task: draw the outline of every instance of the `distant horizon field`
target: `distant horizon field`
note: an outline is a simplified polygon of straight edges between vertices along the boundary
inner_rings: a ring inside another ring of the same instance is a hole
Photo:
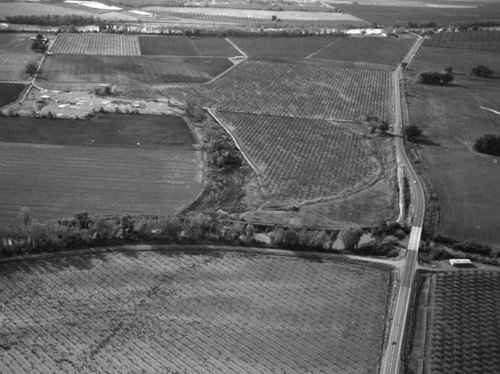
[[[489,19],[500,19],[500,3],[491,3],[484,7],[474,8],[437,8],[417,6],[412,6],[410,1],[405,5],[401,6],[399,2],[395,2],[391,5],[378,5],[371,3],[355,5],[343,3],[332,4],[348,13],[366,21],[378,24],[394,24],[398,22],[406,23],[410,22],[414,23],[431,22],[438,24],[445,24],[453,22],[468,21],[475,21]]]
[[[166,215],[176,213],[192,202],[202,188],[203,170],[201,159],[191,146],[194,141],[185,123],[179,117],[118,115],[102,115],[96,120],[58,120],[0,117],[0,173],[2,177],[0,184],[0,224],[7,225],[15,220],[20,208],[25,206],[32,210],[34,218],[42,221],[70,217],[83,210],[93,214],[129,214]]]

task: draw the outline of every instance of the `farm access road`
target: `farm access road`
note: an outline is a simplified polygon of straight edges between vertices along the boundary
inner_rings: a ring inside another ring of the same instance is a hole
[[[398,167],[405,167],[411,184],[415,190],[415,213],[407,250],[406,262],[401,274],[400,285],[387,346],[381,365],[380,374],[398,374],[401,370],[401,357],[402,345],[404,338],[407,315],[413,288],[415,273],[418,257],[418,253],[425,210],[425,197],[423,187],[405,151],[402,127],[402,108],[400,87],[400,83],[403,78],[403,68],[400,64],[394,73],[394,83],[395,123],[394,127]],[[423,42],[423,38],[418,37],[403,60],[409,65]]]

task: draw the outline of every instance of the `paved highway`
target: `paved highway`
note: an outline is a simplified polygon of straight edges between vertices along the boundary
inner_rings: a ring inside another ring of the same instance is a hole
[[[406,261],[401,274],[400,285],[388,341],[387,346],[381,365],[380,374],[399,374],[401,370],[401,354],[409,305],[413,287],[421,235],[425,210],[425,197],[423,187],[405,151],[403,138],[402,125],[402,112],[400,86],[400,82],[402,78],[403,69],[400,65],[394,73],[394,92],[395,114],[394,132],[396,136],[396,152],[398,165],[405,168],[407,172],[406,174],[414,191],[414,196],[415,212],[412,218],[412,227],[407,250]],[[423,40],[419,36],[403,61],[409,64],[422,44]]]

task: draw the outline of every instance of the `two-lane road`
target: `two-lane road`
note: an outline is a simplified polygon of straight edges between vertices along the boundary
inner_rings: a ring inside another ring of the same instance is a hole
[[[402,110],[401,101],[400,82],[402,78],[403,69],[400,65],[394,73],[394,95],[395,115],[394,132],[396,136],[396,151],[398,167],[404,167],[412,189],[414,193],[414,198],[415,209],[412,221],[412,227],[406,255],[406,262],[401,274],[400,285],[388,341],[386,350],[381,365],[380,374],[399,374],[401,370],[401,354],[404,337],[408,311],[411,299],[418,256],[418,252],[423,224],[425,209],[425,197],[423,187],[405,151],[402,127]],[[423,38],[418,38],[403,61],[409,64],[422,44]]]

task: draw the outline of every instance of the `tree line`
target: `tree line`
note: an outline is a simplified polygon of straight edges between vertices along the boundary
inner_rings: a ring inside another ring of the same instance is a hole
[[[93,25],[99,25],[104,24],[103,20],[97,17],[90,15],[77,15],[73,14],[71,15],[23,15],[5,16],[6,23],[17,24],[36,25],[49,26],[76,25],[76,26]]]

